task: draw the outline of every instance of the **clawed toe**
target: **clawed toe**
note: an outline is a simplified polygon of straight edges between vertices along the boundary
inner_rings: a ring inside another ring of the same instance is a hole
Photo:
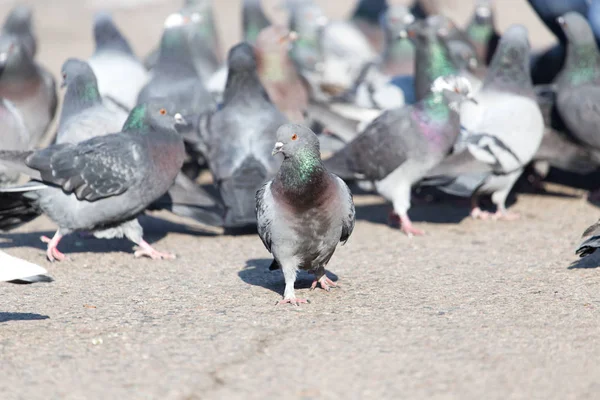
[[[307,299],[291,298],[289,299],[284,299],[278,302],[277,304],[279,305],[286,304],[290,304],[298,306],[301,304],[307,304],[311,302]]]
[[[333,281],[325,275],[322,276],[322,277],[317,280],[314,280],[312,284],[310,289],[312,290],[316,289],[318,283],[319,285],[320,283],[321,288],[329,292],[330,291],[332,287],[337,287],[337,283]]]

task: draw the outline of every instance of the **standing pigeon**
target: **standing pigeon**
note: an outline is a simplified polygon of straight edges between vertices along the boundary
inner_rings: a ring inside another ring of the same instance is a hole
[[[284,299],[280,303],[290,303],[296,305],[308,302],[304,299],[296,298],[294,287],[297,271],[301,269],[313,272],[315,276],[312,289],[319,283],[325,291],[336,284],[326,276],[325,269],[339,242],[345,243],[353,231],[355,220],[355,211],[350,190],[341,179],[328,171],[321,161],[319,143],[315,134],[309,129],[300,125],[288,124],[279,127],[273,154],[282,153],[284,157],[282,165],[274,179],[261,187],[256,194],[256,209],[259,236],[266,247],[274,256],[274,264],[281,266],[285,279]]]
[[[271,24],[269,20],[265,15],[261,4],[261,0],[244,0],[243,3],[242,13],[243,35],[245,41],[253,45],[255,44],[260,32]]]
[[[101,95],[130,110],[136,105],[138,94],[149,79],[149,75],[142,63],[136,57],[127,41],[115,25],[110,14],[102,12],[97,14],[94,19],[94,27],[95,51],[88,61],[96,77]]]
[[[588,256],[596,251],[600,246],[600,220],[594,224],[587,228],[584,232],[582,236],[583,241],[576,250],[576,254],[582,257]]]
[[[488,65],[491,61],[499,40],[499,36],[495,27],[493,0],[477,0],[474,13],[466,29],[466,34],[470,41],[474,44],[479,62],[484,65]]]
[[[411,187],[422,178],[447,155],[458,137],[460,124],[457,110],[461,103],[470,96],[471,86],[466,78],[454,76],[447,76],[436,79],[425,99],[411,106],[386,111],[372,122],[364,131],[343,149],[324,162],[326,168],[344,179],[354,179],[374,181],[377,192],[387,200],[392,202],[395,215],[399,217],[402,231],[409,235],[422,235],[422,231],[414,227],[407,213],[410,203]]]
[[[241,43],[231,49],[228,56],[229,73],[222,106],[218,111],[201,119],[199,123],[199,131],[200,151],[206,156],[214,181],[218,188],[226,208],[225,221],[225,228],[238,228],[255,225],[256,219],[254,212],[254,194],[261,184],[276,174],[280,162],[269,155],[277,128],[288,121],[273,104],[259,80],[255,55],[252,47],[246,43]]]
[[[93,138],[78,144],[58,144],[41,150],[24,152],[0,151],[0,162],[12,166],[36,179],[21,187],[0,190],[0,229],[5,230],[18,226],[45,212],[59,227],[53,238],[42,237],[48,245],[46,254],[50,261],[63,260],[64,256],[57,248],[62,236],[74,232],[91,232],[98,238],[126,237],[141,247],[135,256],[148,256],[154,259],[174,257],[172,255],[156,251],[143,238],[142,228],[136,218],[154,201],[164,194],[173,183],[183,163],[185,153],[183,141],[175,129],[175,124],[184,122],[179,114],[169,115],[165,109],[156,104],[138,105],[132,110],[122,132]]]
[[[33,27],[32,15],[32,11],[30,7],[25,5],[16,5],[11,11],[6,18],[1,33],[11,35],[18,37],[20,41],[33,60],[37,51],[37,42]]]
[[[414,66],[415,50],[410,40],[407,35],[407,27],[414,22],[415,19],[406,6],[399,4],[395,4],[390,6],[382,16],[381,23],[385,33],[385,46],[382,58],[382,71],[391,76],[402,75],[412,75],[414,72]]]
[[[308,93],[304,83],[298,75],[288,54],[291,43],[295,38],[294,34],[282,26],[274,25],[262,30],[256,40],[255,48],[259,77],[271,100],[291,121],[300,122],[304,120],[304,113],[308,104]]]
[[[57,97],[54,79],[50,73],[42,67],[36,64],[18,37],[10,35],[0,35],[0,96],[14,104],[21,114],[25,125],[30,135],[30,147],[36,146],[40,141],[47,130],[55,114],[57,106]]]
[[[511,25],[502,37],[489,69],[482,88],[475,96],[476,104],[464,104],[461,110],[461,122],[464,132],[454,149],[454,153],[427,174],[431,176],[444,176],[454,178],[439,188],[445,192],[466,197],[472,196],[472,217],[485,219],[490,215],[479,208],[478,199],[481,194],[491,194],[493,203],[497,206],[497,212],[493,217],[499,219],[515,219],[518,215],[508,212],[505,205],[506,199],[514,184],[523,171],[524,166],[530,162],[539,148],[544,132],[544,122],[529,73],[530,48],[527,29],[521,25]]]
[[[96,78],[92,68],[86,62],[75,59],[69,59],[63,64],[62,71],[63,82],[61,86],[67,86],[56,136],[55,143],[59,144],[66,143],[78,143],[99,136],[120,131],[128,116],[124,111],[109,109],[102,101]]]

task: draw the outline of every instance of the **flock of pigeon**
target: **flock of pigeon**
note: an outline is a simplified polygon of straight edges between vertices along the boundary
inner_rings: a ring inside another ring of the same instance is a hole
[[[58,107],[55,80],[35,59],[36,45],[31,9],[20,5],[9,14],[0,34],[0,118],[3,128],[0,150],[0,230],[11,230],[45,213],[59,227],[52,238],[43,237],[50,262],[66,257],[57,249],[63,235],[79,232],[102,238],[126,237],[138,246],[135,257],[174,258],[148,245],[137,217],[146,210],[165,210],[234,233],[254,228],[274,258],[271,269],[282,268],[286,284],[283,302],[296,304],[306,301],[295,296],[294,284],[299,268],[315,273],[313,287],[328,289],[335,284],[324,273],[338,243],[347,241],[354,227],[354,206],[347,182],[375,192],[393,204],[392,218],[406,235],[422,235],[407,216],[414,190],[432,190],[471,199],[473,219],[515,219],[519,216],[506,209],[506,198],[526,169],[543,179],[551,167],[584,176],[597,170],[600,165],[600,109],[595,102],[600,96],[600,0],[528,0],[559,41],[551,50],[532,55],[526,26],[512,25],[500,36],[495,28],[493,0],[477,0],[471,21],[463,30],[440,12],[433,0],[417,0],[413,6],[388,5],[385,0],[360,0],[351,19],[331,21],[313,0],[288,0],[289,26],[271,24],[258,0],[243,0],[243,42],[230,49],[226,60],[221,60],[211,0],[186,0],[181,9],[167,17],[159,47],[141,62],[107,12],[94,16],[95,51],[87,60],[68,58],[61,69],[64,100],[56,131],[48,132]],[[577,253],[587,256],[600,246],[600,224],[588,228]],[[3,280],[35,281],[35,269],[28,263],[0,274]],[[206,168],[211,172],[215,190],[207,190],[196,182]],[[480,208],[479,197],[489,195],[496,210],[490,213]],[[54,144],[39,150],[40,143],[50,140]],[[0,252],[12,266],[17,260]],[[26,184],[18,184],[24,175],[31,179]]]

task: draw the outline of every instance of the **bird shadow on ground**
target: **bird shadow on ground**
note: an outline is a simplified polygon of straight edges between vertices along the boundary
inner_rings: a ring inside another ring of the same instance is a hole
[[[469,209],[464,207],[458,207],[451,204],[416,204],[409,210],[409,216],[413,222],[424,222],[445,224],[450,223],[459,223],[469,215]],[[387,204],[371,204],[367,205],[356,205],[356,219],[387,225],[389,222],[389,216],[392,209],[391,205]]]
[[[590,255],[579,259],[570,264],[568,268],[569,270],[574,269],[594,269],[600,267],[600,252],[596,252]]]
[[[0,323],[12,321],[26,321],[43,320],[48,319],[51,317],[44,315],[33,313],[4,312],[0,312]]]
[[[276,293],[283,295],[285,284],[284,278],[281,270],[270,271],[269,268],[273,259],[248,259],[243,269],[238,272],[239,277],[246,283],[268,289]],[[309,289],[314,279],[314,275],[305,271],[300,270],[295,283],[295,289]],[[326,275],[336,283],[338,279],[338,276],[326,270]]]
[[[75,233],[66,236],[60,241],[59,249],[68,256],[69,254],[86,253],[101,253],[118,252],[131,253],[135,245],[127,239],[98,239],[89,235]],[[199,236],[217,236],[214,232],[206,231],[152,216],[146,215],[142,215],[139,219],[144,229],[144,238],[148,243],[152,244],[166,237],[168,233],[178,233]],[[0,240],[6,240],[0,243],[0,249],[20,247],[29,247],[41,250],[46,250],[46,244],[39,240],[41,236],[53,237],[54,231],[37,231],[39,232],[17,233],[4,233],[0,234]]]

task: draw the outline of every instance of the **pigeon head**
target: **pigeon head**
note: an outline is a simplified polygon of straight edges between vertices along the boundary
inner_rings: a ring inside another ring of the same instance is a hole
[[[158,102],[151,102],[137,105],[130,113],[123,127],[123,132],[146,132],[150,130],[175,130],[179,126],[187,124],[181,114],[174,112],[174,104],[166,100]]]
[[[80,90],[78,90],[80,95],[87,98],[100,99],[95,74],[87,62],[73,58],[69,58],[63,65],[61,71],[63,81],[60,87],[75,88],[76,85]]]
[[[406,6],[399,4],[394,4],[389,7],[386,12],[382,14],[380,24],[386,33],[387,39],[391,39],[399,37],[404,38],[407,36],[406,28],[414,22],[415,18]]]
[[[581,45],[585,45],[595,43],[595,37],[586,19],[580,14],[576,12],[569,12],[558,18],[557,21],[568,39],[569,44],[574,46]]]
[[[192,21],[190,16],[179,13],[173,13],[165,19],[164,30],[160,41],[159,56],[156,67],[157,74],[188,76],[197,76],[195,65],[189,39],[191,32]]]
[[[493,0],[477,0],[474,16],[477,22],[481,24],[488,23],[493,20]]]
[[[30,7],[23,5],[18,5],[10,12],[5,21],[3,28],[4,31],[8,33],[15,34],[32,33],[32,11]]]
[[[456,75],[450,75],[437,78],[432,84],[431,91],[434,95],[442,95],[450,107],[456,111],[461,103],[465,101],[471,101],[476,103],[476,101],[473,97],[473,91],[472,86],[468,79],[462,76]]]
[[[317,4],[310,2],[299,2],[291,6],[290,11],[290,28],[299,33],[299,38],[303,40],[317,40],[320,32],[328,23],[328,20],[323,11]]]
[[[35,66],[30,54],[27,51],[22,43],[17,36],[11,35],[0,35],[0,77],[17,76],[25,76],[29,73],[35,72]]]
[[[510,88],[521,93],[525,90],[529,95],[532,89],[532,84],[530,76],[530,46],[527,29],[522,25],[515,24],[510,26],[504,33],[500,41],[497,49],[493,57],[483,85],[493,85],[499,89],[506,89]]]
[[[133,56],[133,52],[129,44],[118,29],[115,24],[110,14],[106,12],[100,12],[95,15],[94,19],[93,30],[96,48],[96,51],[108,50],[108,49],[122,52]]]
[[[276,142],[272,152],[272,154],[282,153],[286,159],[291,157],[295,157],[307,153],[314,155],[316,154],[320,160],[320,147],[318,138],[310,129],[304,126],[296,124],[286,124],[279,127],[276,134]]]
[[[256,58],[253,47],[245,42],[239,44],[235,46],[229,51],[228,58],[228,66],[230,71],[237,72],[247,72],[256,70],[257,66]]]

